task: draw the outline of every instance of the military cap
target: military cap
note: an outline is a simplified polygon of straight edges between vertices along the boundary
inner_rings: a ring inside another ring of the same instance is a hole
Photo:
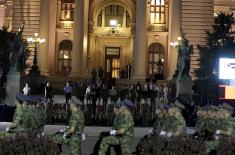
[[[185,106],[182,104],[177,100],[174,102],[174,106],[180,108],[181,109],[185,109]]]
[[[26,96],[22,93],[21,92],[16,94],[16,99],[22,102],[27,102],[27,96]]]
[[[210,105],[209,107],[209,111],[210,110],[218,111],[220,109],[218,107],[214,105]]]
[[[164,108],[164,104],[163,103],[159,103],[159,105],[158,103],[159,109],[163,110]]]
[[[134,105],[130,100],[126,99],[124,99],[121,103],[122,106],[125,106],[129,108],[133,108],[134,106]]]
[[[28,101],[32,103],[35,103],[40,102],[39,98],[38,98],[35,96],[26,96],[28,97]]]
[[[120,108],[122,106],[122,102],[118,101],[114,104],[115,109],[116,108]]]
[[[72,102],[76,104],[77,105],[82,105],[83,104],[77,97],[73,96],[71,98]]]
[[[224,109],[226,109],[230,111],[233,111],[233,107],[230,105],[226,103],[224,103],[222,104]]]

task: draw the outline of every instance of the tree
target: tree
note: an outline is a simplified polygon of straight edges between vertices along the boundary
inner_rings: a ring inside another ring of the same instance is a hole
[[[206,45],[199,45],[198,48],[200,52],[199,62],[199,68],[195,71],[196,77],[199,79],[195,80],[195,84],[197,88],[198,93],[204,98],[212,100],[214,102],[218,101],[218,88],[219,80],[216,73],[218,73],[219,63],[219,58],[222,57],[235,57],[235,54],[234,31],[232,31],[232,25],[234,21],[233,14],[233,13],[226,14],[224,13],[218,13],[214,20],[213,30],[212,32],[208,31],[206,31],[207,36],[206,39],[207,40]]]

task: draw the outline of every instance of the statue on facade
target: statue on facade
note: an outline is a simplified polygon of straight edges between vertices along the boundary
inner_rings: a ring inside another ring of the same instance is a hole
[[[181,29],[181,35],[182,39],[181,42],[182,42],[180,46],[179,44],[178,52],[178,56],[177,71],[178,75],[177,78],[180,79],[183,77],[188,77],[189,75],[190,68],[191,56],[190,56],[193,52],[193,46],[191,45],[189,45],[189,41],[185,38],[185,35]]]
[[[24,22],[20,25],[18,33],[16,32],[14,37],[10,44],[10,62],[10,69],[16,71],[23,71],[23,70],[25,66],[25,61],[26,57],[25,52],[25,45],[22,39],[22,35],[24,28],[25,23]]]

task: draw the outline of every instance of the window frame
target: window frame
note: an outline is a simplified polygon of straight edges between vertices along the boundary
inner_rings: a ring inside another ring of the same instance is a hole
[[[161,44],[156,42],[154,43],[153,43],[149,46],[148,51],[148,73],[149,75],[153,75],[157,73],[158,71],[158,64],[161,59],[164,59],[164,46]],[[162,63],[162,74],[164,74],[164,62],[160,62]],[[158,55],[158,60],[155,60],[155,56]],[[150,57],[151,55],[151,59],[150,61]]]
[[[152,0],[150,5],[150,23],[153,24],[165,24],[166,22],[166,4],[165,0],[157,0]],[[152,14],[154,14],[154,20],[152,20]],[[157,18],[157,14],[159,14],[159,16],[157,20]],[[153,3],[155,4],[152,4],[152,1],[153,1],[154,1]],[[161,9],[164,8],[164,11]],[[158,19],[159,22],[157,22]],[[152,10],[153,7],[153,12]],[[163,23],[162,21],[163,18]],[[162,17],[163,16],[165,17]],[[155,22],[152,22],[153,21]]]

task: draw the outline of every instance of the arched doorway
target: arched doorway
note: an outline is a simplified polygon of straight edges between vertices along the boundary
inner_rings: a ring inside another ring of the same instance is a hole
[[[164,48],[162,44],[158,43],[154,43],[150,45],[148,49],[148,73],[149,75],[154,77],[156,79],[162,80],[164,77]]]
[[[59,52],[58,63],[58,67],[59,73],[63,73],[67,74],[71,72],[72,67],[71,66],[71,60],[72,62],[71,53],[73,44],[72,41],[68,40],[63,40],[59,45]]]

